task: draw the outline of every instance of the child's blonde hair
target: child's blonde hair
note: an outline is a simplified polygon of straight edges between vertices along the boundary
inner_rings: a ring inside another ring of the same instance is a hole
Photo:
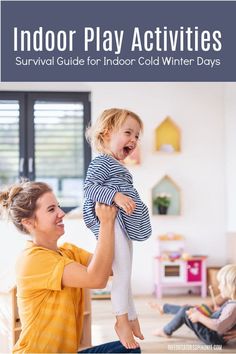
[[[221,284],[224,289],[224,292],[226,296],[232,299],[236,299],[236,264],[229,264],[220,269],[217,275],[217,278],[218,280]]]
[[[87,128],[86,133],[86,138],[90,143],[93,149],[97,150],[99,152],[104,152],[105,148],[105,138],[108,133],[114,130],[118,130],[123,124],[129,115],[133,118],[139,123],[141,131],[143,131],[143,123],[139,116],[135,113],[129,110],[125,109],[114,108],[110,108],[103,111],[101,115],[93,125]]]

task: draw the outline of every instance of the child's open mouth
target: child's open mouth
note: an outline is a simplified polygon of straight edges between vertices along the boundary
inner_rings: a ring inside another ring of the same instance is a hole
[[[132,152],[133,148],[128,146],[125,146],[127,147],[123,147],[125,148],[123,149],[126,156],[127,156]]]

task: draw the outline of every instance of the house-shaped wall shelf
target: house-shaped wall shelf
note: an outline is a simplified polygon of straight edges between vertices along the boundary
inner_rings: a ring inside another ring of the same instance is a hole
[[[175,123],[170,117],[166,117],[162,123],[155,129],[155,150],[167,153],[181,152],[181,133],[179,128]]]
[[[178,186],[169,176],[165,175],[152,189],[152,209],[153,215],[160,215],[162,214],[158,208],[154,201],[157,196],[162,194],[166,194],[170,196],[170,204],[166,213],[164,216],[173,215],[180,215],[181,213],[181,192],[179,187]]]

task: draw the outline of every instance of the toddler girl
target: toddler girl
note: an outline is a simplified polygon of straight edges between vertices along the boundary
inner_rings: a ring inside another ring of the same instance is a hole
[[[84,210],[84,218],[86,226],[98,237],[99,225],[99,221],[95,213],[95,203],[98,202],[110,205],[116,204],[119,208],[115,225],[115,249],[113,265],[113,276],[111,296],[112,304],[116,319],[115,329],[123,345],[127,348],[135,348],[139,344],[135,341],[134,336],[143,339],[132,297],[131,286],[132,254],[132,240],[143,241],[147,239],[151,234],[151,226],[147,207],[141,200],[139,195],[133,184],[133,180],[131,175],[127,168],[123,165],[123,160],[133,152],[136,147],[140,133],[143,129],[143,124],[139,116],[129,110],[112,108],[104,111],[100,117],[95,123],[87,132],[87,136],[91,143],[92,147],[100,153],[90,164],[84,186],[85,197]]]

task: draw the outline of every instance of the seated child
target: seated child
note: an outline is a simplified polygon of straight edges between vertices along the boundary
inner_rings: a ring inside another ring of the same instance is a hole
[[[160,313],[168,313],[175,314],[174,318],[166,325],[161,329],[156,331],[155,335],[160,336],[169,337],[185,323],[196,335],[196,336],[206,344],[211,345],[218,345],[216,344],[224,345],[226,342],[224,334],[235,326],[236,326],[236,265],[227,265],[219,271],[217,276],[219,283],[219,287],[222,298],[227,298],[229,299],[220,307],[218,311],[211,313],[210,309],[205,305],[200,308],[187,305],[183,306],[164,304],[163,306],[159,305],[155,306]]]

